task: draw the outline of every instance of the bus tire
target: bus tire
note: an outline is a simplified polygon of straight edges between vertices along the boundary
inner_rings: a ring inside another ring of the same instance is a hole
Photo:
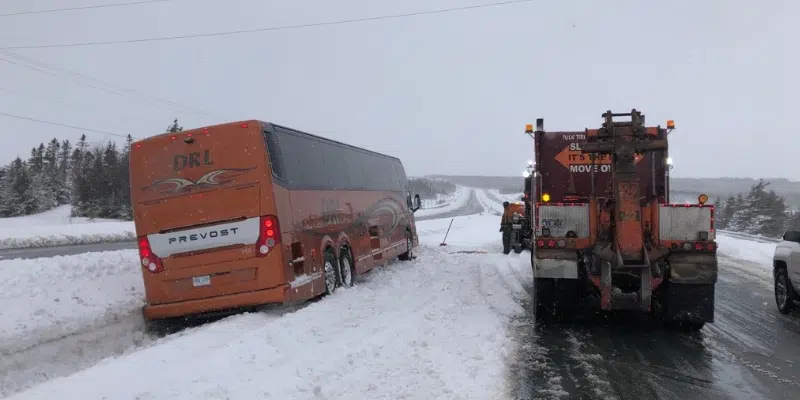
[[[411,260],[414,258],[413,251],[413,239],[411,234],[410,231],[406,231],[406,235],[407,251],[399,255],[398,258],[403,261]]]
[[[323,268],[325,284],[325,295],[330,295],[334,293],[339,285],[340,278],[339,277],[339,263],[332,249],[329,248],[325,250]]]
[[[340,275],[340,282],[342,287],[351,287],[353,283],[355,272],[352,256],[348,248],[344,247],[340,250],[339,266],[340,270],[339,277]]]

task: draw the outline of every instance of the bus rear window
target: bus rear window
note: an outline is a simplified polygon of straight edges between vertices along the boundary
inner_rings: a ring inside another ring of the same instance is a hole
[[[283,158],[280,152],[280,148],[273,134],[267,131],[264,131],[264,136],[267,144],[270,162],[271,169],[274,176],[281,180],[286,180],[286,176],[284,172]]]

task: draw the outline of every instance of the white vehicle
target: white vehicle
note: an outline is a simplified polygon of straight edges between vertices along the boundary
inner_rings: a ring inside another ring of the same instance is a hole
[[[785,233],[781,241],[776,246],[773,259],[774,292],[778,310],[783,314],[787,314],[797,307],[796,301],[800,301],[799,291],[795,289],[800,289],[800,231],[789,230]]]

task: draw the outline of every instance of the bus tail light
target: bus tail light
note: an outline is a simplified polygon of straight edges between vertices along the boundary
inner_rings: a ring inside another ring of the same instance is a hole
[[[141,265],[152,273],[161,273],[164,269],[162,260],[153,253],[147,236],[140,236],[138,239],[139,252]]]
[[[278,220],[276,216],[269,215],[260,217],[260,228],[258,241],[256,245],[256,257],[265,257],[274,247],[280,243],[280,236]]]

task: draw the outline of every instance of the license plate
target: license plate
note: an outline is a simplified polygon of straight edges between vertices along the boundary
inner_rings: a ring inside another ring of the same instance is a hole
[[[515,229],[521,229],[522,227],[522,225],[520,224],[512,224],[512,228]]]
[[[211,281],[211,276],[209,275],[206,275],[202,276],[197,276],[192,278],[193,286],[196,287],[205,286],[210,285]]]

